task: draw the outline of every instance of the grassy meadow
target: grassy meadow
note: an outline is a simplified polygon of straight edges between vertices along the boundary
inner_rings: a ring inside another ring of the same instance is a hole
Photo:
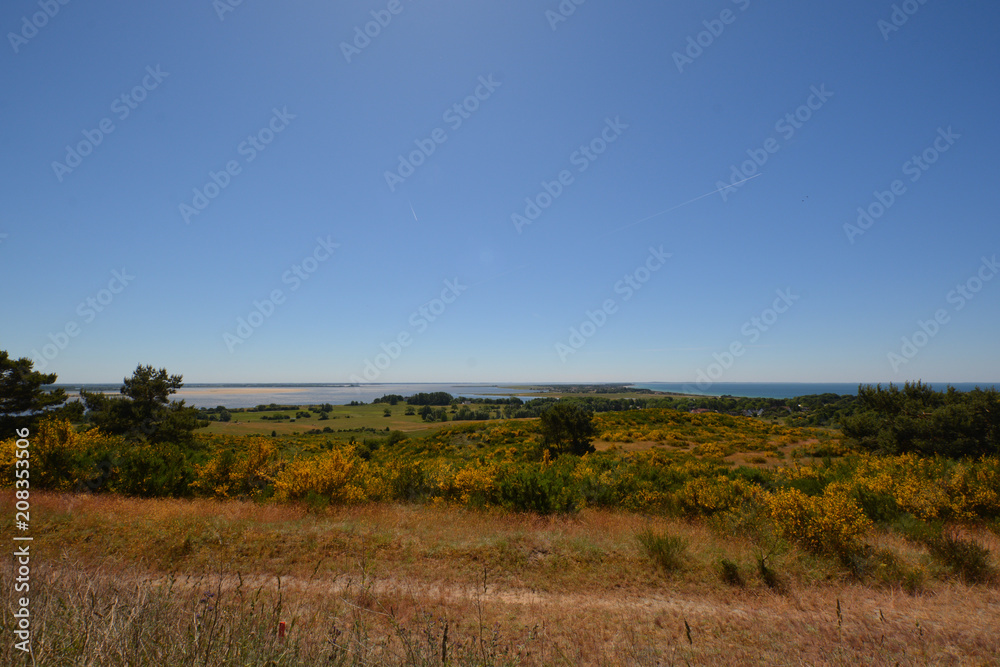
[[[35,664],[372,665],[991,665],[1000,653],[1000,562],[1000,461],[995,456],[958,460],[910,455],[876,456],[850,449],[836,429],[787,426],[772,420],[656,408],[595,414],[596,452],[582,456],[548,456],[536,419],[426,422],[397,405],[333,406],[326,418],[263,419],[291,411],[239,412],[198,432],[197,446],[188,452],[160,451],[55,421],[38,429],[32,442],[32,593]],[[4,632],[11,633],[14,565],[11,559],[0,573],[5,594]],[[8,485],[13,466],[12,440],[0,444],[0,468]],[[1,526],[13,533],[14,499],[4,492]],[[29,664],[7,641],[0,649],[0,663]]]
[[[397,430],[407,433],[430,431],[448,425],[448,422],[426,422],[418,415],[405,415],[406,405],[386,406],[380,404],[334,405],[325,420],[319,420],[319,413],[311,412],[308,418],[294,417],[295,413],[304,409],[308,410],[308,406],[295,406],[289,409],[270,410],[259,412],[233,412],[230,422],[212,421],[201,433],[225,435],[270,435],[273,431],[279,436],[297,435],[316,429],[332,428],[335,432],[346,433],[360,429]],[[276,421],[271,419],[276,415],[289,415],[289,419]],[[383,414],[386,408],[393,414],[389,418]]]

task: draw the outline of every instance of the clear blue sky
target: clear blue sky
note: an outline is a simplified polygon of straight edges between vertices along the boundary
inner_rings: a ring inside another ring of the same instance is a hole
[[[12,0],[0,8],[3,158],[0,162],[0,348],[59,374],[60,382],[118,381],[141,363],[164,367],[191,382],[342,382],[357,378],[381,381],[689,381],[712,367],[721,381],[995,381],[1000,379],[1000,276],[984,260],[1000,254],[998,227],[1000,8],[994,1],[903,3],[893,22],[893,3],[856,0],[834,3],[746,0],[617,3],[589,0],[563,18],[558,0],[491,2],[424,0],[279,3],[247,0],[220,15],[224,0],[147,4],[121,1],[52,3]],[[539,194],[546,207],[530,225],[514,221]],[[859,206],[882,214],[855,230]],[[412,174],[398,162],[425,148]],[[736,179],[743,184],[702,198]],[[907,162],[926,153],[934,164]],[[263,304],[278,289],[281,304]]]

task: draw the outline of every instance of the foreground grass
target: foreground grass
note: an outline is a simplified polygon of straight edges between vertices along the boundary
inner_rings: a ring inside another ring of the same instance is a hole
[[[994,583],[967,585],[948,573],[925,548],[889,532],[872,535],[873,546],[893,552],[920,579],[914,587],[873,575],[861,581],[839,562],[812,556],[787,545],[768,545],[726,535],[702,521],[688,522],[607,510],[585,510],[569,518],[473,511],[445,505],[364,504],[310,512],[301,506],[194,500],[138,500],[104,495],[32,494],[32,608],[36,664],[127,665],[136,664],[275,665],[312,664],[458,665],[549,664],[987,665],[1000,654],[1000,596]],[[669,569],[650,559],[637,534],[668,536],[685,545]],[[2,631],[11,637],[14,563],[8,558],[0,572],[5,599]],[[995,555],[1000,547],[996,533],[980,529],[970,534]],[[0,664],[28,664],[7,641],[0,645]],[[7,493],[0,504],[4,532],[12,529],[13,501]],[[734,564],[739,579],[721,577],[722,560]],[[281,641],[275,631],[280,620],[288,622],[289,636]],[[761,573],[761,557],[773,579]]]

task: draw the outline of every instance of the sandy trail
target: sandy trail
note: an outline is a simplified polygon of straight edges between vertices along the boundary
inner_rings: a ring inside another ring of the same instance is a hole
[[[592,594],[556,592],[509,586],[460,584],[395,578],[372,578],[344,574],[331,578],[280,577],[255,575],[185,575],[175,579],[175,585],[208,590],[232,591],[242,585],[244,590],[262,589],[302,595],[336,596],[347,601],[363,598],[387,603],[405,598],[419,604],[464,607],[471,604],[500,605],[543,614],[548,610],[576,610],[581,613],[600,611],[652,617],[665,616],[711,618],[718,621],[771,622],[778,618],[788,621],[836,623],[836,612],[832,601],[839,600],[854,625],[886,625],[911,628],[918,622],[926,631],[947,630],[960,615],[965,631],[1000,637],[1000,590],[980,589],[974,598],[962,587],[946,588],[933,594],[912,596],[895,590],[880,590],[857,585],[847,585],[836,591],[810,588],[786,593],[735,591],[730,595],[693,597],[674,592],[636,594],[602,591]],[[149,578],[154,583],[167,584],[167,577]]]

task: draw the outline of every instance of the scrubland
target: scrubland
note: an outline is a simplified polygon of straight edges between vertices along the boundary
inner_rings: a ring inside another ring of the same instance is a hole
[[[202,435],[194,452],[159,450],[50,422],[34,435],[32,503],[32,604],[35,664],[373,665],[634,664],[991,665],[1000,653],[1000,594],[997,589],[1000,463],[996,457],[957,460],[913,455],[877,456],[850,450],[834,430],[792,428],[741,417],[644,410],[596,415],[599,451],[583,456],[547,456],[531,421],[499,421],[448,426],[420,438],[388,434],[347,443],[320,435],[289,437]],[[14,565],[3,567],[4,633],[11,637]],[[14,503],[10,491],[2,493],[4,533],[13,531]],[[7,640],[0,649],[0,661],[29,664]],[[0,468],[8,478],[12,463],[8,443],[0,444]]]

